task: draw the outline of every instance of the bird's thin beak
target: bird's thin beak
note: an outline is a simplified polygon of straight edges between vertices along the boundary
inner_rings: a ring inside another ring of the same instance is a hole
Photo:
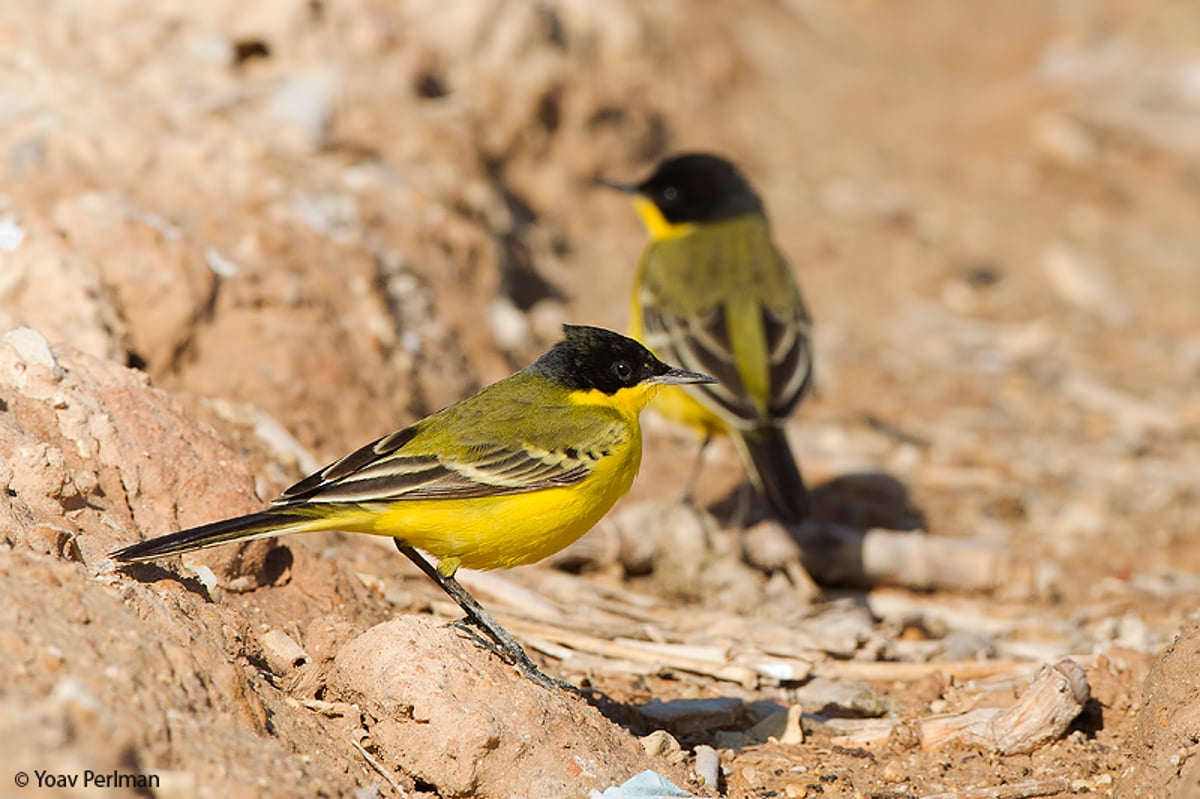
[[[594,185],[632,195],[638,193],[638,186],[635,184],[618,182],[599,177],[595,177],[593,180]]]
[[[665,373],[654,377],[651,382],[660,385],[672,385],[718,383],[716,379],[702,373],[675,368],[671,368]]]

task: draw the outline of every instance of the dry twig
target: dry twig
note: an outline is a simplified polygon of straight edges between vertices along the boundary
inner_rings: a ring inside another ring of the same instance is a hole
[[[1018,584],[1033,588],[1034,574],[1028,564],[1023,563],[1010,551],[982,541],[879,529],[864,530],[830,524],[818,524],[809,522],[799,528],[804,566],[810,573],[819,574],[827,581],[863,585],[890,585],[926,590],[989,591],[1002,587],[1011,588]]]
[[[1065,776],[1041,780],[1033,780],[1005,785],[966,789],[927,795],[922,799],[1028,799],[1034,797],[1052,796],[1070,791],[1070,782]]]
[[[1030,674],[1036,671],[1038,664],[1031,661],[997,660],[978,660],[914,662],[868,661],[840,661],[830,660],[816,665],[814,675],[835,680],[852,680],[894,682],[915,682],[938,672],[959,682],[997,676],[1021,676]]]
[[[386,780],[396,793],[402,799],[408,799],[409,795],[397,781],[393,777],[382,764],[377,761],[356,739],[351,738],[350,742],[359,752],[371,767]]]
[[[506,620],[506,624],[521,635],[530,635],[580,651],[602,655],[612,659],[632,661],[636,663],[655,663],[662,667],[698,674],[753,687],[757,685],[760,673],[751,667],[696,657],[698,648],[683,646],[679,647],[680,652],[673,653],[668,644],[648,644],[630,640],[614,641],[535,622]]]
[[[929,718],[918,722],[922,748],[928,752],[954,743],[961,743],[978,746],[1004,754],[1025,753],[1061,736],[1081,711],[1091,692],[1082,667],[1069,658],[1052,666],[1044,666],[1025,693],[1008,709],[987,708],[954,715]]]

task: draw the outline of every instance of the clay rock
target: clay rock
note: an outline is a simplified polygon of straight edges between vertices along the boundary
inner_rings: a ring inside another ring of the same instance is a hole
[[[167,394],[149,386],[144,374],[64,346],[54,350],[39,332],[21,327],[0,335],[0,582],[0,682],[6,689],[0,708],[0,772],[10,775],[35,769],[67,774],[143,771],[161,777],[158,796],[251,796],[261,792],[255,781],[268,763],[278,795],[348,795],[345,777],[358,761],[326,745],[329,734],[309,710],[290,702],[248,664],[249,626],[234,603],[214,602],[195,589],[195,579],[174,579],[156,564],[116,572],[104,565],[108,551],[141,537],[256,506],[249,473],[212,431],[189,418]],[[256,613],[266,610],[271,625],[304,617],[280,602],[285,587],[256,597]],[[329,601],[362,609],[343,588]],[[321,587],[307,580],[308,602]]]
[[[11,252],[0,252],[0,329],[14,329],[22,324],[34,327],[55,343],[68,343],[94,356],[125,361],[126,354],[122,343],[126,333],[114,295],[105,282],[100,266],[72,249],[62,236],[45,225],[30,224],[23,242]]]
[[[649,758],[637,740],[576,697],[538,687],[490,653],[475,646],[441,622],[425,617],[403,617],[375,626],[345,646],[337,655],[329,686],[337,698],[361,706],[374,754],[381,762],[434,786],[443,797],[519,797],[586,796],[590,790],[621,783],[646,768],[656,769],[682,785],[683,779],[666,761]]]
[[[41,334],[27,327],[0,336],[0,396],[5,401],[0,417],[0,481],[8,489],[0,498],[0,519],[17,546],[95,563],[116,547],[222,516],[251,511],[262,503],[254,496],[252,476],[211,430],[195,423],[169,395],[150,386],[144,374],[64,346],[55,351]],[[225,581],[262,570],[254,551],[265,548],[257,542],[253,550],[234,547],[209,563]]]
[[[53,210],[53,220],[57,228],[70,231],[70,241],[81,258],[99,269],[107,293],[113,299],[130,347],[156,374],[168,369],[192,333],[192,328],[211,300],[217,275],[204,262],[194,244],[184,239],[181,231],[136,205],[130,198],[113,192],[88,192],[60,201]]]

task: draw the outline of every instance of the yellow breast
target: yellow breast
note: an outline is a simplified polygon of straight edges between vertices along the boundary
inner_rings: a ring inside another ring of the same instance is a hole
[[[374,519],[372,532],[401,538],[411,545],[442,559],[453,558],[459,565],[476,569],[504,568],[536,562],[565,548],[594,526],[630,488],[640,464],[641,446],[640,434],[633,443],[601,460],[592,474],[580,483],[570,486],[502,496],[471,498],[451,501],[427,500],[398,502]]]

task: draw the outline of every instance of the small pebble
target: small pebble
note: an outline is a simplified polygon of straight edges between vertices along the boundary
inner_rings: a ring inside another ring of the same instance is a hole
[[[490,304],[487,314],[487,322],[497,346],[506,351],[519,351],[529,347],[531,343],[531,326],[526,316],[507,297],[499,297]]]
[[[763,742],[757,740],[747,733],[738,731],[722,730],[717,730],[713,737],[712,741],[718,749],[725,750],[735,750],[754,745]]]
[[[793,705],[786,708],[781,709],[755,724],[749,731],[750,735],[759,742],[768,742],[771,738],[784,745],[795,745],[804,743],[804,734],[801,723],[803,713],[800,705]]]
[[[304,144],[313,147],[320,145],[327,135],[332,120],[335,100],[343,82],[343,76],[336,67],[325,66],[292,73],[273,90],[266,109],[267,117],[274,126],[294,131],[302,135]]]
[[[24,363],[41,365],[51,371],[57,381],[65,373],[60,365],[47,340],[38,332],[28,327],[20,327],[4,334],[3,338],[16,352],[18,356]]]
[[[1088,130],[1074,120],[1060,114],[1048,113],[1035,119],[1032,132],[1033,141],[1039,152],[1049,160],[1061,166],[1072,168],[1083,168],[1093,163],[1097,153],[1097,145]]]
[[[1094,260],[1063,244],[1057,244],[1046,250],[1042,257],[1043,268],[1053,288],[1065,302],[1083,311],[1090,312],[1112,326],[1119,326],[1128,322],[1132,315],[1132,311],[1122,291],[1105,269]]]
[[[619,543],[619,560],[627,576],[636,576],[650,574],[654,569],[657,540],[670,507],[663,503],[648,501],[630,505],[613,515],[613,523],[616,529]]]
[[[715,520],[705,512],[690,505],[665,506],[665,513],[656,520],[660,528],[653,533],[656,542],[654,585],[665,596],[683,601],[702,601],[713,588],[701,578],[706,569],[711,570],[711,548],[716,526]]]
[[[882,779],[888,782],[899,782],[905,780],[907,775],[907,771],[900,759],[892,759],[883,768],[880,775]]]
[[[734,725],[743,709],[742,700],[731,697],[717,697],[702,699],[681,699],[664,702],[654,701],[637,708],[638,712],[657,726],[671,731],[676,734],[686,734],[711,730]]]
[[[812,713],[824,716],[870,718],[883,716],[887,711],[887,705],[875,690],[862,683],[835,681],[818,677],[813,679],[797,690],[794,695],[794,700],[809,708]]]
[[[744,554],[749,564],[764,571],[771,572],[782,570],[791,562],[799,560],[801,553],[800,547],[785,527],[775,520],[763,520],[744,531],[743,538]]]
[[[659,729],[639,739],[647,755],[651,757],[662,757],[673,763],[679,763],[684,757],[681,745],[668,731]]]
[[[705,784],[708,789],[715,793],[719,792],[720,772],[720,757],[718,751],[707,745],[698,745],[695,749],[695,773]]]
[[[261,641],[263,652],[269,666],[274,674],[282,676],[288,674],[294,669],[307,663],[310,659],[304,649],[282,630],[272,629],[262,636]]]
[[[977,659],[994,655],[996,650],[995,642],[992,637],[984,633],[967,630],[960,630],[948,634],[942,641],[942,658],[951,661],[956,661]]]

